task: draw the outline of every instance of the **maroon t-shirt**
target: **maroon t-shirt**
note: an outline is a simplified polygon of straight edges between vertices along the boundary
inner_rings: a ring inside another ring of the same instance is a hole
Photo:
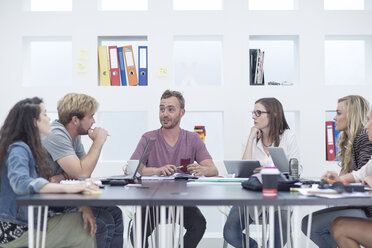
[[[210,155],[206,148],[205,144],[197,133],[192,132],[181,129],[179,138],[174,146],[172,147],[167,143],[162,135],[161,128],[156,130],[150,131],[144,134],[138,144],[136,149],[132,155],[130,160],[139,160],[143,152],[147,142],[148,138],[155,138],[156,140],[152,149],[150,152],[147,164],[145,165],[148,167],[161,167],[165,165],[170,164],[177,166],[183,165],[187,165],[195,161],[199,163],[206,159],[211,159]]]

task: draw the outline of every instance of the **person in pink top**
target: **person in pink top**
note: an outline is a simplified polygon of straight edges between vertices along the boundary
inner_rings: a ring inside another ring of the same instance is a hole
[[[131,158],[133,160],[140,159],[146,145],[148,139],[152,138],[156,139],[154,146],[151,151],[146,165],[141,172],[142,176],[160,175],[167,176],[172,175],[177,172],[184,172],[198,176],[214,176],[218,175],[218,171],[204,143],[198,134],[180,128],[180,122],[185,113],[185,101],[182,94],[177,91],[166,90],[161,97],[159,109],[159,117],[161,125],[160,129],[147,132],[142,136]],[[184,226],[186,230],[184,237],[184,247],[196,247],[203,236],[206,226],[206,221],[200,210],[195,206],[190,207],[184,207]],[[156,224],[152,222],[147,222],[147,229],[142,232],[146,235],[145,246],[148,248],[147,237],[150,236]],[[142,211],[143,215],[141,220],[145,221],[145,211]],[[149,218],[152,219],[153,212],[151,208]]]

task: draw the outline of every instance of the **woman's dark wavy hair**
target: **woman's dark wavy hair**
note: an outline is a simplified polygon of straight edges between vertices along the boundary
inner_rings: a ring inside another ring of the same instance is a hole
[[[255,104],[259,103],[262,104],[269,113],[269,126],[270,128],[268,136],[273,142],[275,147],[279,146],[280,140],[280,135],[284,133],[285,130],[290,128],[289,127],[287,121],[286,121],[282,105],[276,98],[269,97],[271,98],[262,98],[256,101]]]
[[[27,98],[16,103],[9,113],[5,120],[3,125],[0,130],[0,162],[3,163],[6,156],[8,148],[11,144],[18,141],[22,141],[30,147],[37,166],[39,170],[39,175],[48,180],[51,175],[51,167],[46,157],[46,153],[42,146],[39,131],[34,122],[39,119],[41,110],[39,105],[44,101],[37,97],[33,98]],[[0,167],[0,174],[1,172],[1,165]]]

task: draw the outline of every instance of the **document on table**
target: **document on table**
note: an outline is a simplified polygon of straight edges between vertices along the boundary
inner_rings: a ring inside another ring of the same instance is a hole
[[[326,189],[310,188],[299,188],[298,191],[300,193],[303,195],[307,195],[307,196],[311,195],[324,194],[338,194],[338,192],[336,190],[332,189]]]
[[[153,175],[155,176],[142,176],[141,179],[144,180],[174,180],[175,178],[175,176],[174,175],[168,176],[159,176]]]
[[[235,178],[217,177],[200,177],[194,182],[233,182],[240,183],[244,181],[248,180],[248,178]]]
[[[363,198],[372,197],[372,195],[366,192],[352,192],[354,193],[349,193],[331,194],[315,194],[315,196],[323,198],[335,199],[342,198]]]
[[[239,184],[242,182],[247,180],[249,178],[235,178],[217,177],[199,177],[198,179],[194,181],[188,182],[188,185],[205,184]]]
[[[367,192],[363,192],[343,193],[338,193],[336,190],[332,189],[326,189],[308,188],[299,188],[297,191],[303,195],[308,196],[314,196],[319,197],[332,199],[343,198],[351,198],[368,197],[372,197],[372,195]]]
[[[198,177],[189,174],[181,173],[175,173],[175,174],[168,176],[155,176],[157,175],[151,176],[142,176],[141,179],[144,180],[166,180],[183,179],[197,179]]]

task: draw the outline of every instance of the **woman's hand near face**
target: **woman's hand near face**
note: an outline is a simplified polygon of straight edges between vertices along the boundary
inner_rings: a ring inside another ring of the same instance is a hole
[[[257,138],[260,138],[261,134],[261,132],[257,127],[253,126],[251,129],[251,131],[249,136],[249,140],[252,141]]]
[[[261,131],[257,128],[254,125],[251,129],[249,137],[247,141],[245,151],[244,151],[242,159],[252,159],[252,145],[255,139],[260,137],[261,135]]]

